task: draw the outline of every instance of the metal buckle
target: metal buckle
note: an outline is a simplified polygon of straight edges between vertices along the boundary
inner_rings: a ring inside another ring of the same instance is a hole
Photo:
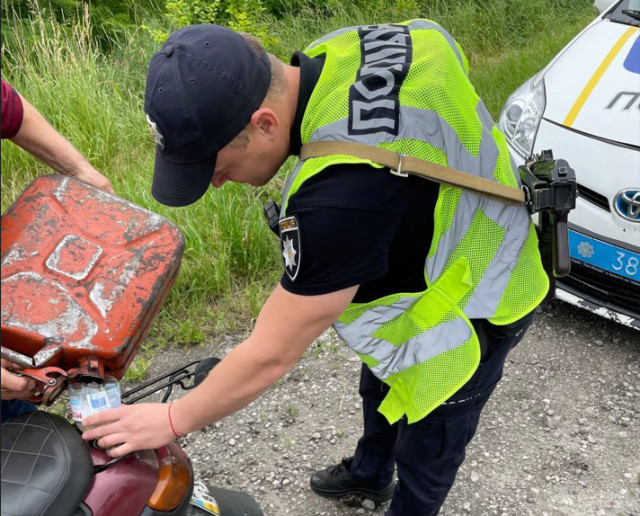
[[[390,173],[399,177],[404,177],[404,178],[408,177],[408,173],[406,173],[402,172],[403,156],[402,154],[398,153],[399,159],[398,165],[397,169],[390,168]]]
[[[522,192],[523,191],[525,198],[524,206],[529,207],[531,206],[532,200],[531,195],[531,191],[529,187],[527,185],[523,184],[521,187]]]

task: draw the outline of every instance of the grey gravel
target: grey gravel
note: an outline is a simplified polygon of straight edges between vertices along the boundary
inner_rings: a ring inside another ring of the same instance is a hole
[[[485,409],[477,434],[467,450],[467,456],[440,516],[480,515],[583,516],[587,515],[640,516],[640,333],[555,300],[538,310],[537,319],[519,346],[510,354],[502,381]],[[352,453],[361,431],[361,405],[357,390],[360,364],[331,330],[315,342],[295,368],[253,404],[226,419],[180,440],[200,478],[209,484],[250,492],[261,504],[266,516],[337,516],[358,515],[383,516],[388,505],[356,497],[337,500],[320,498],[309,489],[309,476],[316,470],[334,464]],[[192,359],[211,355],[224,356],[244,335],[230,334],[199,348],[177,347],[156,352],[149,375],[159,374]]]

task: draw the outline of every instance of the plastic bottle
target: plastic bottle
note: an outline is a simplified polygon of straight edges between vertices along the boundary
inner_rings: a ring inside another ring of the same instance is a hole
[[[116,408],[121,405],[121,392],[119,383],[114,377],[110,376],[106,376],[105,381],[105,387],[109,404],[109,408]]]
[[[86,408],[87,412],[84,416],[100,412],[109,408],[109,401],[106,389],[103,384],[96,382],[87,383],[85,386],[85,390]]]
[[[82,424],[83,415],[85,412],[84,384],[80,382],[69,384],[68,389],[69,400],[72,416],[76,425],[81,431],[85,430]]]
[[[69,401],[73,418],[77,427],[82,431],[86,429],[82,424],[82,420],[87,416],[101,411],[120,406],[121,402],[120,386],[117,380],[111,376],[107,376],[104,383],[97,381],[92,381],[86,382],[80,381],[68,385]]]

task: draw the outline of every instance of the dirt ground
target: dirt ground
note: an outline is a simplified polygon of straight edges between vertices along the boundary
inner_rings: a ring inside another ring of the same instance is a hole
[[[640,516],[640,333],[555,300],[543,308],[522,342],[508,357],[504,378],[485,408],[478,432],[467,451],[467,459],[440,514],[444,516],[473,515],[503,515]],[[225,420],[181,440],[200,478],[212,485],[247,491],[258,500],[267,516],[311,516],[384,515],[387,506],[361,499],[331,500],[318,497],[308,488],[311,473],[351,455],[361,431],[361,405],[357,390],[359,360],[331,332],[327,332],[313,345],[293,371],[253,404]],[[155,356],[151,374],[165,372],[191,358],[213,355],[224,356],[243,335],[230,335],[221,341],[196,349],[169,349]]]

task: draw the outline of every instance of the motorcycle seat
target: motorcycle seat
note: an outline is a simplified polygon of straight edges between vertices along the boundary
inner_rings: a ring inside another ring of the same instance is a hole
[[[21,516],[70,515],[78,508],[89,489],[93,476],[93,465],[88,446],[74,427],[61,416],[41,411],[34,411],[13,417],[1,424],[1,511],[2,515]]]

